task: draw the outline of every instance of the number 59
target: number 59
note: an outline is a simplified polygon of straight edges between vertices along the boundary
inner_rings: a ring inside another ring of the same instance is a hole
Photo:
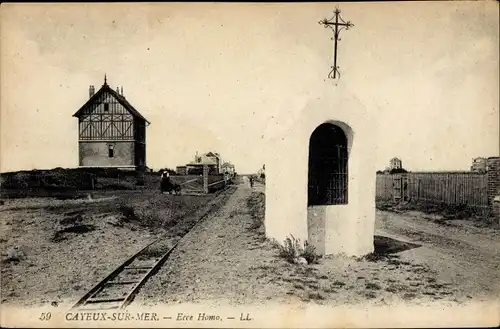
[[[47,321],[50,320],[51,317],[51,313],[49,312],[47,313],[41,313],[41,315],[39,319],[39,320],[43,321]]]

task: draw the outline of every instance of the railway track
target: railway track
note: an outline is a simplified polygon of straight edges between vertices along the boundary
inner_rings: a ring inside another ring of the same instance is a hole
[[[83,296],[72,308],[72,310],[102,310],[123,309],[130,305],[140,289],[152,275],[156,273],[162,265],[166,262],[170,255],[184,238],[187,235],[210,215],[211,211],[209,210],[189,229],[190,230],[174,243],[165,236],[160,237],[142,249],[118,267]],[[225,190],[221,193],[223,199],[234,191],[233,187]],[[207,205],[208,209],[212,209],[216,202],[220,201],[219,195],[217,198]]]

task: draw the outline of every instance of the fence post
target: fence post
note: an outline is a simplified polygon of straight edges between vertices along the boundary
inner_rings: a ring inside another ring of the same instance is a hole
[[[207,165],[203,165],[203,192],[206,194],[208,194],[209,191],[208,186],[208,177],[209,169]]]
[[[145,168],[146,167],[142,166],[136,169],[136,186],[144,186],[145,184]]]
[[[500,224],[500,214],[499,203],[494,199],[500,195],[500,157],[491,157],[487,159],[487,190],[488,206],[491,214],[497,217]]]

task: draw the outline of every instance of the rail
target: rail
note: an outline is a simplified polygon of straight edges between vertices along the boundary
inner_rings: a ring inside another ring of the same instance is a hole
[[[187,232],[170,247],[165,247],[165,243],[169,244],[165,234],[161,236],[143,248],[124,262],[86,293],[71,309],[74,310],[100,310],[123,309],[130,305],[140,289],[152,275],[154,275],[159,269],[168,259],[170,255],[184,238],[211,214],[210,208],[221,199],[218,198],[207,205],[207,210]],[[155,255],[154,250],[155,246],[159,250],[168,250],[161,255],[159,259]],[[148,250],[153,252],[148,255]],[[115,289],[115,294],[112,293]]]

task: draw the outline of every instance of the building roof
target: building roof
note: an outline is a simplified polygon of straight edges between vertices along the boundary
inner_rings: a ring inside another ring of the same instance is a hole
[[[124,96],[121,95],[114,90],[105,82],[99,90],[91,97],[89,99],[72,117],[79,117],[87,106],[93,102],[97,98],[105,92],[108,92],[123,106],[135,117],[141,119],[150,124],[150,122],[144,117],[126,100]]]
[[[216,156],[214,157],[220,158],[220,155],[217,153],[209,152],[205,154],[207,157],[211,157]]]
[[[216,165],[217,163],[212,159],[207,156],[207,154],[202,154],[204,155],[198,156],[198,157],[200,161],[197,162],[193,161],[187,164],[188,165]]]
[[[234,165],[227,162],[226,161],[223,165],[222,163],[222,167],[229,167],[234,168]]]

